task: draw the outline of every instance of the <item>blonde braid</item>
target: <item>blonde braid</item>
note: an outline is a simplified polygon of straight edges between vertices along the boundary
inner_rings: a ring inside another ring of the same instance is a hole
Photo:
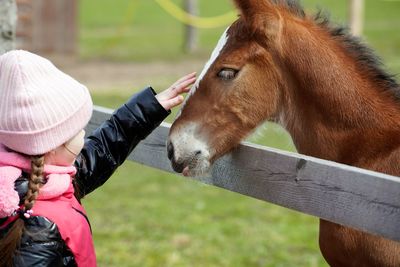
[[[38,196],[40,187],[43,182],[44,159],[44,156],[32,156],[31,161],[31,172],[28,187],[28,191],[25,198],[24,203],[24,207],[25,211],[31,210]]]

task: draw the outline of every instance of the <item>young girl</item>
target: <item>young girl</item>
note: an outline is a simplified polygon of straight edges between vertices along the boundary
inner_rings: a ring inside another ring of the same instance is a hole
[[[6,53],[0,57],[0,266],[97,266],[89,221],[79,200],[103,184],[123,162],[137,144],[156,128],[170,112],[169,110],[183,101],[182,93],[188,91],[188,87],[195,81],[195,73],[186,75],[157,96],[150,86],[134,96],[114,112],[112,116],[84,140],[84,128],[90,119],[92,112],[92,101],[87,88],[59,70],[46,59],[31,53],[19,50]]]

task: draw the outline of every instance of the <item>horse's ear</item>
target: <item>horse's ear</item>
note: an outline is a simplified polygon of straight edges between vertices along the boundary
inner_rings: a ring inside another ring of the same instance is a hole
[[[277,10],[276,5],[272,4],[270,0],[234,0],[235,5],[236,5],[240,12],[241,16],[245,22],[255,33],[260,31],[264,32],[268,35],[274,35],[278,32],[279,28],[279,13]]]

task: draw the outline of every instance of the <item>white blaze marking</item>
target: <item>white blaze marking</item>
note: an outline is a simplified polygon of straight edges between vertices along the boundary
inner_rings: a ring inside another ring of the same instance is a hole
[[[183,161],[189,161],[189,165],[184,167],[189,167],[190,175],[197,176],[205,173],[209,169],[210,165],[209,159],[211,152],[207,140],[206,140],[198,135],[198,125],[194,123],[189,123],[171,134],[171,140],[175,147],[175,158],[178,162]],[[193,95],[198,88],[201,81],[220,54],[220,53],[227,43],[228,37],[227,32],[229,28],[228,27],[222,35],[212,53],[210,58],[199,75],[195,84],[193,85],[180,110],[176,117],[178,119],[184,106],[189,98]],[[201,152],[200,156],[195,156],[196,150]]]
[[[208,71],[210,67],[215,61],[218,57],[221,51],[225,46],[227,42],[228,38],[227,32],[229,28],[229,26],[224,32],[220,38],[210,57],[210,58],[204,67],[197,79],[195,83],[190,90],[184,102],[181,107],[181,108],[176,117],[176,120],[181,114],[181,112],[187,101],[195,92],[198,89],[200,82]]]

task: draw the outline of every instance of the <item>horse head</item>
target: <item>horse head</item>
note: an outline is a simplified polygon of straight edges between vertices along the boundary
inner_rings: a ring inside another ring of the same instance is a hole
[[[204,174],[215,160],[228,152],[265,120],[276,120],[279,116],[279,103],[283,97],[282,88],[287,85],[281,82],[283,69],[280,63],[280,45],[279,41],[282,30],[282,24],[277,7],[268,1],[245,0],[241,1],[234,1],[241,12],[240,17],[224,32],[210,58],[188,96],[180,113],[171,128],[168,143],[168,155],[175,171],[195,176]]]

